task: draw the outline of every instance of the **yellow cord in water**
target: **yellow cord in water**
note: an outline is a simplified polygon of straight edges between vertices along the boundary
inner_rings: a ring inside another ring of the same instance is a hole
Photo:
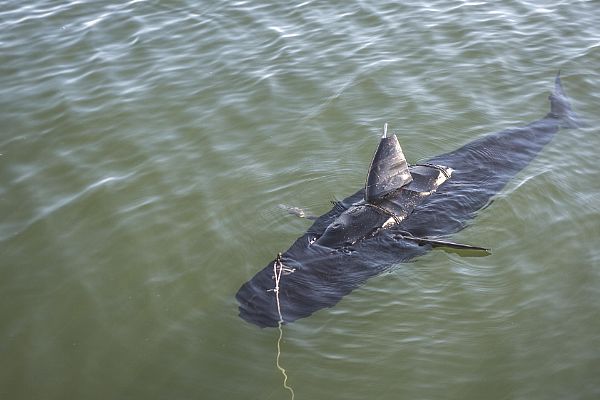
[[[279,335],[277,343],[277,349],[276,366],[281,372],[284,378],[283,383],[283,387],[290,392],[291,396],[291,400],[294,400],[295,395],[292,387],[287,384],[288,377],[284,368],[280,365],[281,347],[281,343],[283,335],[282,323],[284,322],[282,315],[280,306],[279,293],[279,284],[284,267],[281,261],[281,252],[277,258],[273,265],[275,284],[274,292],[276,297],[277,309],[279,317],[278,325]]]
[[[281,321],[278,325],[279,333],[279,337],[277,343],[277,354],[276,363],[277,367],[281,372],[284,378],[283,383],[283,387],[291,393],[291,399],[294,400],[294,396],[295,396],[293,388],[287,384],[288,377],[286,373],[286,370],[280,365],[279,361],[281,353],[280,343],[281,343],[283,333]]]

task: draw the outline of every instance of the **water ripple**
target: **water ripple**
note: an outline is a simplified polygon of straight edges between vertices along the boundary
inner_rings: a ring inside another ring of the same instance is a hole
[[[270,330],[256,330],[238,319],[233,292],[303,232],[311,222],[285,214],[278,204],[303,208],[318,214],[329,210],[331,200],[348,196],[363,185],[366,169],[384,121],[397,133],[411,163],[449,151],[482,135],[534,120],[548,112],[547,98],[555,71],[562,68],[566,90],[589,127],[564,131],[453,240],[492,247],[492,256],[473,259],[436,251],[370,281],[334,306],[295,324],[284,326],[283,359],[300,398],[506,398],[599,397],[594,370],[598,344],[599,252],[597,248],[600,183],[596,164],[599,45],[596,3],[589,1],[544,3],[516,0],[499,3],[478,1],[347,2],[343,4],[312,1],[284,4],[249,1],[195,3],[187,1],[163,3],[135,0],[118,3],[38,0],[26,4],[9,1],[0,11],[0,213],[0,287],[5,344],[4,386],[11,398],[60,398],[66,391],[83,397],[186,398],[200,392],[204,398],[276,398],[281,383],[273,364],[275,337]]]

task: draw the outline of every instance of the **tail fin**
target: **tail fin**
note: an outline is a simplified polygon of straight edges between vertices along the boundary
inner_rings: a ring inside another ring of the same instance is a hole
[[[563,89],[560,77],[560,70],[559,70],[555,79],[555,85],[553,93],[549,97],[551,105],[551,110],[547,117],[556,118],[560,120],[560,126],[563,128],[577,128],[583,126],[575,112],[573,111],[569,100]]]

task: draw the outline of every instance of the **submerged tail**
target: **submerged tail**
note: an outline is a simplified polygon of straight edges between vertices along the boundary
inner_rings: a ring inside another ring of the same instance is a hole
[[[549,97],[551,105],[551,110],[547,117],[556,118],[560,120],[560,126],[563,128],[577,128],[583,126],[576,113],[573,111],[569,100],[563,89],[560,77],[560,69],[555,79],[555,85],[553,93]]]

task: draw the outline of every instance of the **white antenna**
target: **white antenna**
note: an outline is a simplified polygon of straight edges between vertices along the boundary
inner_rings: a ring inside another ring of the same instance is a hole
[[[382,138],[386,138],[387,136],[388,123],[386,123],[388,122],[384,123],[383,133]]]

